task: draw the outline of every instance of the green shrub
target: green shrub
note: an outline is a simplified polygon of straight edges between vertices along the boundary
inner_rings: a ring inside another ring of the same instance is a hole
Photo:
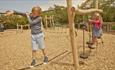
[[[112,30],[115,30],[115,26],[114,27],[113,25]]]
[[[1,17],[0,15],[0,20],[4,21],[5,23],[5,28],[8,29],[12,29],[16,28],[16,26],[17,24],[22,25],[28,24],[28,22],[27,18],[22,16],[16,15],[6,16],[2,15]]]

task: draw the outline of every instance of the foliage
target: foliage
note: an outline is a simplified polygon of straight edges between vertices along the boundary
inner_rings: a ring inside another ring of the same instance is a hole
[[[115,0],[98,0],[99,2],[99,7],[101,10],[102,8],[104,12],[103,13],[103,20],[106,22],[114,22],[115,20]],[[95,8],[95,4],[96,0],[93,0],[93,3],[92,0],[86,0],[86,3],[85,1],[86,4],[82,4],[81,8],[80,6],[81,9],[86,8],[87,8],[86,6],[89,1],[90,3],[91,1],[91,6],[90,4],[88,8],[94,8]]]
[[[113,25],[112,30],[115,30],[115,26],[114,27]]]
[[[42,16],[44,17],[45,15],[49,16],[54,15],[55,26],[56,25],[63,25],[67,23],[67,11],[66,13],[67,9],[67,8],[63,6],[54,5],[54,8],[51,9],[51,8],[47,11],[43,12]]]
[[[45,16],[45,15],[49,16],[53,15],[54,17],[55,25],[61,25],[61,26],[66,24],[66,26],[68,21],[67,12],[67,7],[62,6],[54,5],[54,7],[48,7],[50,8],[46,11],[43,11],[42,14],[43,20]],[[102,13],[103,15],[103,20],[106,22],[115,22],[115,0],[99,0],[99,8],[104,10],[104,13]],[[25,17],[20,17],[17,15],[5,16],[1,15],[0,17],[0,21],[1,20],[5,21],[7,26],[13,28],[11,26],[17,27],[16,26],[17,22],[19,24],[25,25],[23,24],[28,24],[27,18]],[[84,19],[86,22],[88,18],[88,14],[84,15],[85,16],[76,14],[75,17],[75,24],[79,23],[83,21],[83,16],[84,18]],[[95,6],[95,0],[93,0],[94,1],[90,3],[92,4],[88,6],[90,7],[88,8],[94,8]],[[79,6],[79,8],[84,9],[86,8],[87,10],[86,6],[87,7],[85,4],[81,4],[81,6]],[[86,0],[87,2],[90,1],[88,2],[93,1],[91,0]]]
[[[17,15],[12,15],[8,16],[2,15],[0,17],[0,21],[1,19],[4,23],[5,22],[6,29],[7,28],[16,28],[16,26],[17,24],[22,25],[24,25],[28,23],[28,21],[26,17],[24,17]]]

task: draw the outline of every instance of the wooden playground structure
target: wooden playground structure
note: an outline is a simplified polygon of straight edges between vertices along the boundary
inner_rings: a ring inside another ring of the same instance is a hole
[[[88,13],[95,12],[94,9],[86,10],[81,10],[77,9],[72,6],[72,0],[66,0],[67,2],[67,7],[68,11],[67,9],[68,15],[69,28],[70,34],[70,39],[72,51],[73,57],[73,61],[75,70],[79,70],[79,65],[78,52],[77,48],[79,47],[76,46],[75,39],[75,30],[74,23],[75,13],[79,13],[84,14]],[[98,0],[96,0],[95,7],[95,9],[98,9]],[[100,12],[102,12],[101,10]]]
[[[49,16],[45,15],[44,20],[43,18],[45,28],[47,29],[49,25],[49,27],[54,27],[54,15]]]
[[[72,0],[66,0],[67,2],[67,10],[68,16],[69,30],[70,41],[72,52],[73,59],[74,69],[76,70],[80,70],[79,67],[80,67],[79,64],[79,59],[78,48],[77,50],[78,46],[75,45],[77,45],[76,42],[75,31],[75,27],[73,26],[75,26],[74,22],[75,14],[78,13],[76,14],[83,12],[82,13],[84,14],[87,13],[95,12],[95,10],[96,9],[98,9],[98,0],[96,0],[96,3],[95,9],[91,9],[92,10],[88,10],[84,12],[81,11],[82,10],[79,10],[72,6]],[[46,32],[49,32],[47,30],[49,25],[49,27],[54,27],[55,26],[54,21],[54,15],[50,16],[48,16],[46,15],[43,20],[44,21],[44,25],[46,29]],[[111,31],[112,27],[113,25],[114,27],[114,22],[111,23],[107,22],[108,23],[104,23],[103,26],[103,30],[108,31],[106,32]],[[21,25],[17,24],[17,31],[21,30],[22,33],[25,26],[26,27],[29,29],[30,29],[29,23],[28,25]],[[66,31],[68,30],[66,30],[61,32],[63,32],[64,35],[64,32],[66,36]],[[78,29],[80,29],[80,24],[78,24]],[[49,33],[50,35],[50,30]],[[55,34],[55,31],[54,32]],[[58,32],[57,33],[58,35]]]
[[[115,27],[115,22],[103,22],[102,28],[104,32],[108,32],[113,31],[112,28],[114,25]],[[77,29],[80,29],[81,24],[77,24]]]
[[[72,4],[72,0],[66,0],[67,2],[67,7],[68,17],[69,29],[70,37],[71,49],[72,47],[73,61],[75,70],[79,70],[79,65],[78,52],[77,47],[75,41],[76,41],[75,38],[75,31],[74,22],[74,18],[76,13],[84,13],[82,14],[88,13],[95,12],[95,9],[92,9],[84,12],[84,10],[79,10],[73,7]],[[45,25],[46,30],[48,27],[49,24],[52,28],[54,25],[54,16],[53,15],[48,17],[47,14],[44,19]],[[25,25],[24,26],[22,25],[18,25],[17,23],[17,30],[18,30],[20,26],[22,31],[23,29],[23,28]],[[95,8],[98,9],[98,0],[96,0],[96,4]],[[107,24],[107,30],[108,28],[109,25],[109,29],[111,28],[109,24],[108,26]],[[29,25],[27,25],[25,26],[28,26],[29,29]]]
[[[24,29],[24,27],[28,27],[26,28],[30,29],[30,25],[29,24],[25,25],[21,25],[17,24],[16,28],[17,26],[17,32],[20,30],[22,33]]]
[[[103,25],[103,27],[102,27],[105,32],[108,32],[113,31],[112,28],[114,25],[115,27],[115,22],[104,22]]]

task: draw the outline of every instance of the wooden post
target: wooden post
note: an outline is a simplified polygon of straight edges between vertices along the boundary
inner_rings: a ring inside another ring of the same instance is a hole
[[[44,33],[44,30],[43,19],[41,22],[41,29]]]
[[[28,23],[28,29],[30,29],[30,25]]]
[[[112,31],[112,24],[110,24],[110,31]]]
[[[80,29],[80,24],[76,24],[78,25],[78,29]]]
[[[45,25],[46,30],[47,28],[47,23],[48,25],[47,19],[48,21],[47,16],[46,14],[44,19]]]
[[[18,27],[18,22],[17,25],[17,32],[19,28]]]
[[[17,31],[15,32],[18,32],[19,28],[18,22],[17,24]]]
[[[77,47],[75,43],[75,31],[74,22],[74,18],[75,12],[72,12],[72,0],[66,0],[67,2],[67,7],[68,11],[67,9],[68,13],[68,20],[69,24],[70,36],[71,44],[73,57],[74,66],[75,70],[79,70],[79,65],[78,54]]]
[[[99,8],[99,4],[98,6],[99,3],[99,0],[96,0],[95,8],[98,9]]]
[[[53,17],[49,16],[49,22],[51,28],[52,26],[52,18]]]
[[[54,28],[54,15],[52,15],[52,24]]]
[[[23,32],[23,25],[19,25],[21,26],[21,32]]]
[[[107,32],[109,32],[109,23],[107,23]]]

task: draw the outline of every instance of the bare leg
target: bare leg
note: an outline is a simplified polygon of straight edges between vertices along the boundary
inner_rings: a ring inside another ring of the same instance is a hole
[[[95,44],[96,42],[96,37],[93,37],[92,39],[92,43]]]
[[[45,49],[42,49],[42,50],[44,57],[44,64],[47,64],[48,62],[48,58],[46,54]]]
[[[37,53],[36,52],[38,51],[34,50],[32,52],[32,59],[31,66],[34,66],[36,63],[36,55]]]
[[[42,54],[43,52],[44,58],[46,56],[45,49],[42,49]]]
[[[32,58],[35,59],[36,57],[36,53],[37,55],[36,50],[33,50],[32,53]]]
[[[95,37],[93,37],[92,40],[93,45],[99,46],[98,45],[97,38]]]

